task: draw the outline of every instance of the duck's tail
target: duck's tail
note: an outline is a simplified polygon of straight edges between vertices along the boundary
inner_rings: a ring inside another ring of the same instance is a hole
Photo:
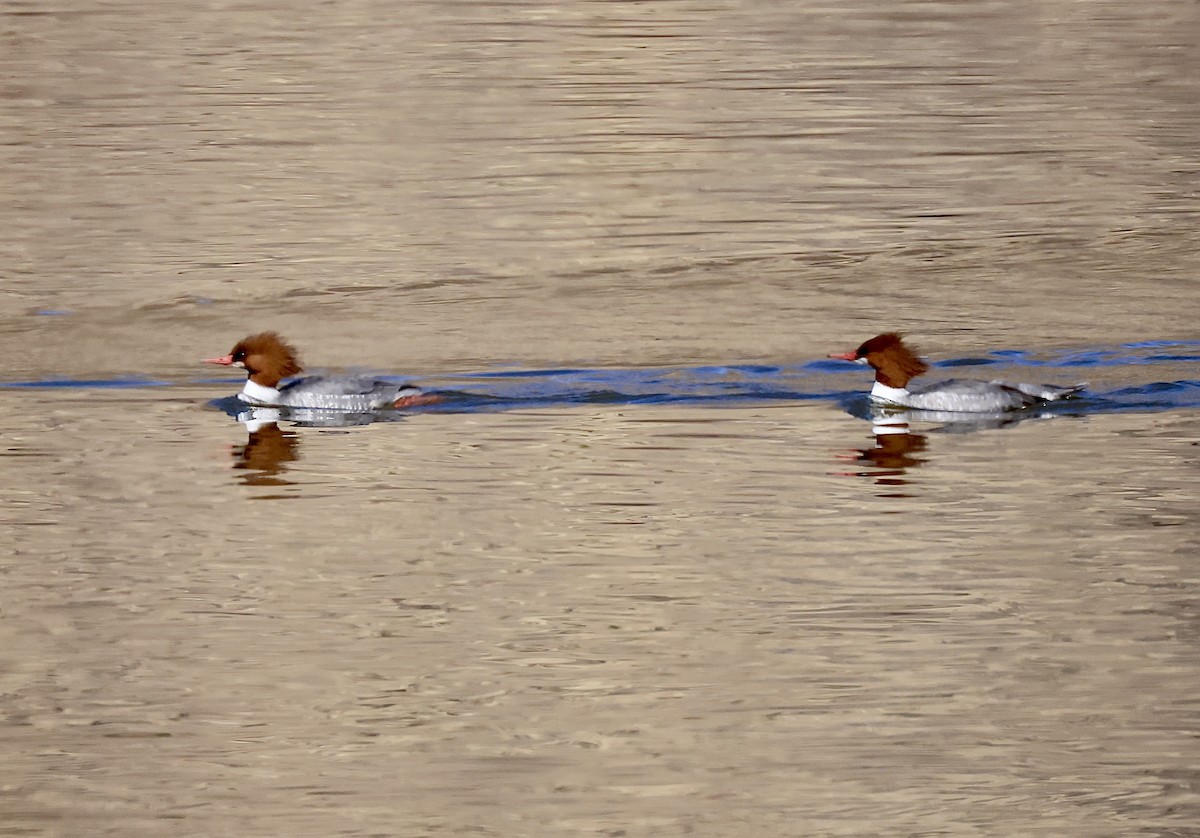
[[[1062,386],[1039,384],[1016,384],[1015,388],[1026,394],[1038,399],[1048,401],[1055,401],[1075,397],[1085,390],[1087,383],[1083,382],[1072,386]]]
[[[443,401],[444,397],[435,393],[427,393],[412,385],[404,385],[397,393],[393,403],[394,408],[405,408],[436,404]]]

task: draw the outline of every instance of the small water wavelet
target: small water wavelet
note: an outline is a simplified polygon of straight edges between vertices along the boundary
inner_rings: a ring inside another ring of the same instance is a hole
[[[441,404],[420,408],[421,412],[462,413],[595,405],[687,404],[726,407],[794,401],[830,401],[854,416],[868,420],[871,412],[866,394],[870,378],[840,360],[818,359],[797,364],[706,364],[694,366],[603,368],[496,369],[436,377],[430,385],[446,398]],[[985,378],[1017,377],[1019,368],[1072,371],[1072,381],[1079,369],[1088,369],[1092,381],[1082,397],[1038,408],[1038,416],[1200,409],[1200,377],[1196,377],[1196,364],[1200,362],[1200,341],[1146,341],[1052,353],[1018,349],[1005,349],[933,362],[934,369],[986,368]],[[106,379],[53,379],[0,382],[0,388],[15,390],[104,390],[170,387],[174,382],[130,377]],[[208,404],[235,417],[248,407],[233,396],[216,399]],[[374,415],[358,415],[340,425],[402,419],[405,411],[387,411]],[[285,417],[305,423],[324,424],[312,410],[304,416]],[[193,383],[208,385],[228,382],[219,378],[203,378]],[[381,376],[385,381],[411,381],[411,376]],[[1167,376],[1146,373],[1151,370],[1169,372]]]
[[[136,378],[116,378],[112,379],[45,379],[33,381],[0,382],[0,388],[19,389],[135,389],[171,386],[173,382]]]

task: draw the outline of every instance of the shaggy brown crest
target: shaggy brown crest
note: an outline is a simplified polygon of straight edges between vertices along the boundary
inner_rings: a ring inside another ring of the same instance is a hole
[[[231,352],[233,363],[242,363],[249,373],[249,378],[256,383],[268,387],[277,387],[282,379],[300,373],[303,368],[300,363],[295,349],[274,332],[265,332],[242,339]]]
[[[854,354],[859,358],[864,358],[877,371],[876,380],[887,386],[901,388],[905,387],[910,379],[923,374],[930,368],[912,349],[904,343],[899,333],[885,333],[872,338],[861,345]]]

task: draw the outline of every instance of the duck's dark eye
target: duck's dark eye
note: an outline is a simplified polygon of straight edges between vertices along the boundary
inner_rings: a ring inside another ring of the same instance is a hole
[[[233,358],[234,362],[244,362],[246,355],[245,350],[238,350],[233,354]]]

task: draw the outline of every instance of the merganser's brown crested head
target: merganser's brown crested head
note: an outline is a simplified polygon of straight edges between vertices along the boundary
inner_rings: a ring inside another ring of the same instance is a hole
[[[867,363],[876,370],[876,380],[889,387],[904,388],[911,379],[928,371],[929,367],[915,352],[913,348],[906,345],[899,333],[885,333],[872,338],[861,345],[853,352],[829,354],[830,358]]]
[[[204,363],[242,367],[247,370],[249,379],[262,386],[275,388],[283,378],[301,373],[302,368],[295,349],[274,332],[264,332],[244,338],[238,342],[228,355],[220,358],[205,359]]]

